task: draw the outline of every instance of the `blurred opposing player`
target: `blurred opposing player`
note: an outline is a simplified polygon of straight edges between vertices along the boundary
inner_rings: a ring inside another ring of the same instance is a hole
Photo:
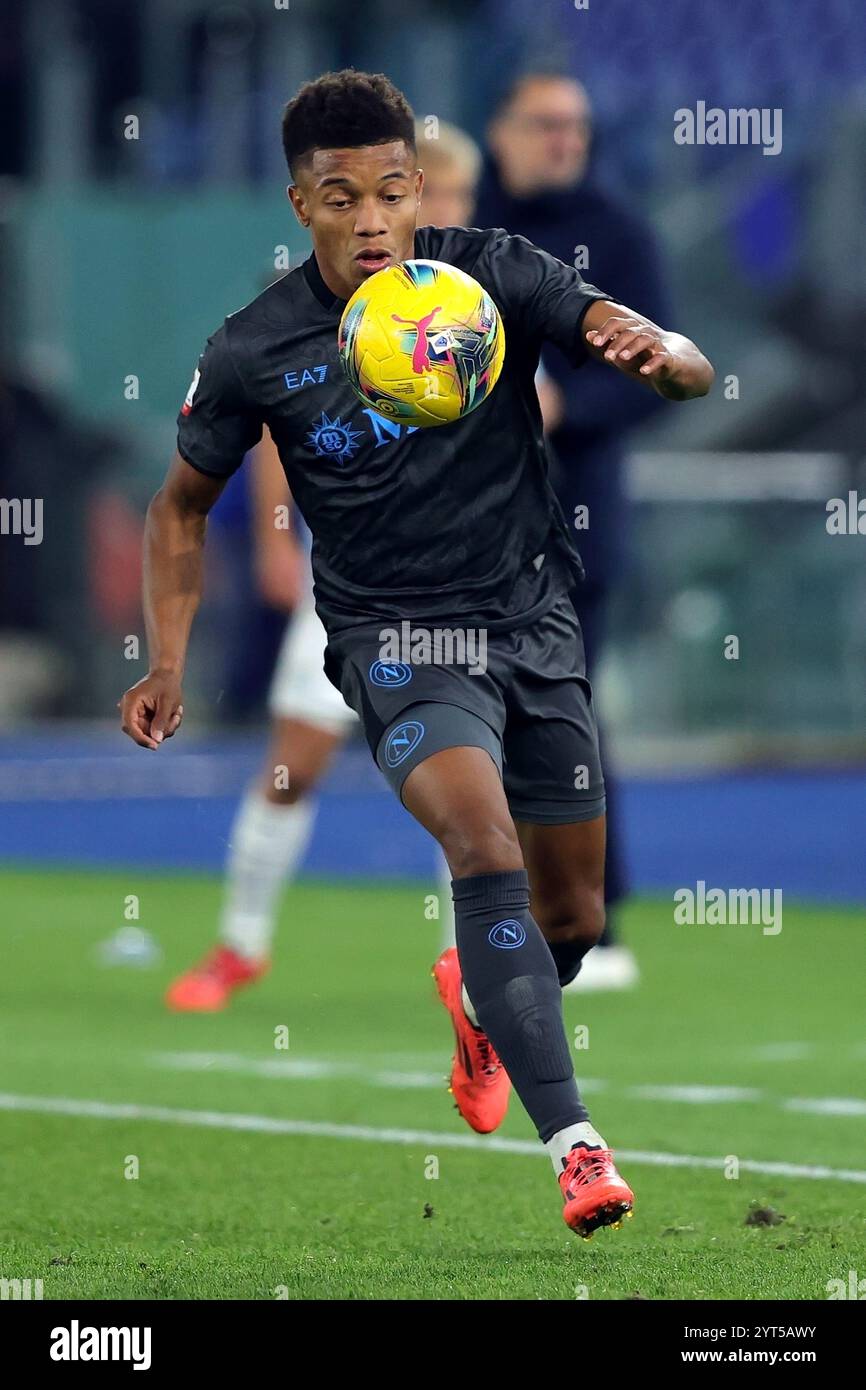
[[[178,423],[178,449],[147,516],[144,602],[151,670],[121,699],[122,727],[138,745],[156,751],[183,718],[182,674],[192,622],[200,600],[207,513],[267,424],[276,444],[292,493],[315,539],[312,553],[316,607],[327,631],[326,672],[358,714],[372,755],[404,807],[439,842],[451,868],[457,942],[433,967],[457,1040],[451,1083],[460,1113],[475,1130],[491,1131],[502,1121],[512,1084],[552,1159],[567,1225],[583,1237],[631,1212],[634,1197],[580,1097],[562,1017],[561,990],[603,930],[604,789],[579,625],[569,596],[581,565],[549,483],[535,379],[542,342],[558,343],[576,368],[590,355],[675,402],[707,394],[714,370],[695,344],[616,301],[532,243],[498,230],[415,228],[422,187],[412,114],[404,96],[385,77],[348,70],[306,84],[285,109],[283,135],[294,215],[312,234],[311,258],[228,319],[210,339]],[[443,261],[473,275],[498,305],[509,346],[498,385],[476,410],[443,429],[408,429],[361,406],[341,368],[336,332],[348,298],[375,272],[411,258]],[[381,629],[405,622],[487,632],[487,669],[383,661]],[[295,392],[286,374],[319,363],[306,388]]]
[[[202,961],[171,983],[165,998],[169,1008],[186,1011],[214,1011],[223,1008],[237,989],[260,978],[268,971],[280,889],[293,877],[308,848],[316,813],[314,790],[357,718],[325,675],[322,663],[326,637],[314,606],[308,553],[294,530],[276,523],[290,513],[290,498],[279,456],[267,429],[253,455],[256,569],[262,594],[274,607],[294,611],[279,652],[269,694],[270,744],[262,771],[243,797],[232,827],[218,942]]]
[[[236,990],[261,978],[269,967],[280,891],[301,865],[312,834],[315,817],[315,789],[343,740],[358,721],[323,671],[326,633],[315,611],[308,554],[293,530],[274,523],[285,516],[290,499],[283,466],[267,429],[252,458],[256,566],[261,592],[275,608],[294,611],[281,647],[269,695],[272,737],[263,769],[242,800],[231,831],[226,884],[218,942],[205,958],[172,982],[165,997],[169,1008],[185,1011],[215,1011],[225,1007]],[[419,121],[415,132],[425,179],[418,225],[463,226],[471,222],[482,154],[469,135],[443,121],[430,134]],[[440,898],[446,946],[454,941],[449,871],[444,860]]]

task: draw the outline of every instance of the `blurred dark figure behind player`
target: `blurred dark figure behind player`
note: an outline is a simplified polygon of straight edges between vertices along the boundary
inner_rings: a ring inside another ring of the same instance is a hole
[[[622,300],[658,323],[670,318],[654,236],[648,225],[598,186],[588,174],[592,116],[584,87],[569,76],[527,72],[512,85],[497,108],[488,130],[489,159],[479,188],[476,221],[479,226],[501,226],[534,242],[600,285],[615,284]],[[545,377],[539,383],[539,393],[554,455],[552,478],[566,519],[572,523],[577,505],[588,507],[588,527],[575,534],[588,577],[573,596],[583,631],[589,676],[595,677],[604,641],[610,596],[628,558],[628,507],[622,483],[627,432],[664,405],[653,392],[633,392],[627,381],[592,361],[575,373],[555,347],[544,352]],[[617,790],[609,759],[604,757],[608,802],[606,877],[607,928],[599,946],[589,954],[572,989],[626,987],[637,980],[637,965],[630,951],[617,943],[610,918],[627,891]]]

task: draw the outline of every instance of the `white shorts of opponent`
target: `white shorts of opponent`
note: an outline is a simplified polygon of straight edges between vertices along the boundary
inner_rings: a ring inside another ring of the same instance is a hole
[[[346,735],[357,722],[357,716],[345,703],[341,695],[328,679],[323,668],[323,655],[327,640],[324,628],[316,613],[312,597],[308,595],[301,601],[288,624],[280,649],[269,693],[269,709],[272,717],[295,719],[323,729],[337,736]]]

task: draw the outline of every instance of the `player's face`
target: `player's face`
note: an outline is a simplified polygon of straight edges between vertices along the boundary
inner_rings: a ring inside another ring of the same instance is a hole
[[[474,179],[458,164],[434,164],[433,169],[425,171],[424,188],[422,202],[418,215],[418,226],[471,226],[474,209],[475,197]]]
[[[548,189],[567,188],[578,182],[584,173],[590,144],[590,112],[586,94],[578,83],[561,79],[538,79],[526,82],[518,91],[510,107],[494,124],[490,133],[490,143],[507,186],[520,196]]]
[[[416,217],[423,181],[414,153],[401,140],[386,144],[347,149],[317,149],[299,172],[297,184],[289,187],[289,196],[299,221],[310,228],[316,257],[323,278],[335,294],[347,299],[373,273],[413,255]]]

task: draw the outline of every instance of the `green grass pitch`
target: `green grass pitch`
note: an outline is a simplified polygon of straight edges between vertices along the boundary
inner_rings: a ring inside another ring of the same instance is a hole
[[[0,1277],[43,1280],[44,1298],[620,1299],[827,1298],[827,1280],[866,1275],[866,1206],[863,1081],[866,1041],[862,1001],[866,948],[861,912],[786,906],[782,932],[768,937],[754,926],[674,926],[671,902],[635,901],[623,916],[624,932],[641,960],[643,984],[630,994],[565,998],[565,1017],[580,1077],[594,1122],[615,1149],[637,1196],[635,1220],[584,1243],[566,1231],[550,1162],[542,1152],[450,1145],[468,1134],[445,1090],[451,1033],[429,978],[440,928],[424,916],[429,887],[297,885],[286,892],[273,972],[220,1016],[174,1016],[161,1005],[165,983],[212,941],[221,888],[215,878],[7,870],[0,875],[2,1197],[4,1214]],[[150,969],[98,965],[93,950],[123,923],[124,898],[140,898],[140,923],[158,939],[166,958]],[[531,1145],[532,1129],[515,1098],[501,1135]],[[749,1164],[834,1169],[822,1178],[751,1168]],[[755,1210],[772,1209],[771,1224],[746,1223]],[[67,1104],[70,1112],[45,1113],[50,1100]]]

